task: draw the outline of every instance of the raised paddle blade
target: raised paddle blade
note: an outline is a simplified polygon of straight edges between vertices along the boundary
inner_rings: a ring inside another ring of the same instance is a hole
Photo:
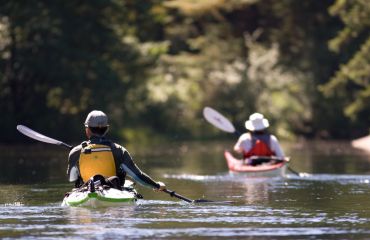
[[[72,147],[62,142],[52,138],[48,137],[33,130],[23,125],[17,125],[17,130],[23,134],[31,138],[42,142],[58,145],[64,146],[68,148],[72,148]]]
[[[226,132],[233,133],[237,132],[236,131],[234,125],[226,118],[221,114],[212,108],[210,107],[205,107],[203,110],[203,115],[207,121],[213,125],[214,126]]]

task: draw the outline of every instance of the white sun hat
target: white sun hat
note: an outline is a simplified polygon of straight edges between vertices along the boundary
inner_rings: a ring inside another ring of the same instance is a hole
[[[252,113],[254,114],[250,115],[249,120],[246,121],[245,124],[246,129],[252,131],[258,131],[263,130],[269,127],[269,123],[267,119],[265,119],[263,115],[259,113]]]

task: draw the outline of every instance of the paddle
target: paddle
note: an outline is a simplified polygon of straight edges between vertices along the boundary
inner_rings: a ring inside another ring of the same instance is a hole
[[[222,130],[226,132],[232,133],[239,137],[241,133],[237,131],[232,123],[225,117],[214,109],[210,107],[205,107],[203,110],[203,115],[207,121],[217,128]],[[288,164],[288,169],[293,173],[299,176],[304,175],[308,175],[305,173],[299,173],[296,171],[292,169],[291,169]],[[279,160],[289,162],[290,158],[286,158],[270,157],[275,160]]]
[[[185,201],[189,203],[200,203],[215,202],[215,201],[203,199],[192,200],[181,195],[176,193],[175,191],[172,191],[168,189],[166,189],[162,191],[168,194],[172,197],[176,197],[177,198]]]
[[[60,141],[46,136],[31,129],[23,125],[17,125],[17,130],[23,134],[33,139],[43,142],[56,145],[62,146],[66,148],[70,149],[74,148],[72,146]]]
[[[43,142],[56,145],[65,147],[66,148],[71,149],[74,147],[58,140],[48,137],[29,128],[23,125],[17,125],[17,130],[23,134],[33,139]],[[183,200],[189,203],[196,203],[211,202],[215,202],[213,201],[204,199],[192,200],[185,197],[181,195],[176,193],[175,191],[171,191],[171,190],[166,189],[162,192],[168,193],[171,197],[175,197],[179,199]]]
[[[208,107],[205,107],[203,110],[203,115],[207,121],[217,128],[218,128],[226,132],[232,133],[238,136],[238,137],[242,134],[236,130],[234,126],[228,119],[218,112],[212,108]]]

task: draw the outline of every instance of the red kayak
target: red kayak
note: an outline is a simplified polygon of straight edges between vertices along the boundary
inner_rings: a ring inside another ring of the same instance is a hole
[[[283,160],[277,161],[273,157],[270,161],[255,165],[253,164],[246,164],[251,161],[248,160],[250,159],[243,159],[245,160],[235,158],[229,151],[225,151],[224,154],[225,157],[228,165],[229,170],[232,172],[241,172],[256,173],[265,172],[263,173],[269,172],[274,173],[279,172],[280,174],[283,168],[284,170],[284,167],[286,163],[287,162]],[[256,160],[255,158],[252,160]],[[263,158],[266,159],[266,157]]]

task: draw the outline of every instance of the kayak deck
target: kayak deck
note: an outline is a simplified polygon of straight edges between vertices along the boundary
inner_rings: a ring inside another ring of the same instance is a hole
[[[74,189],[66,194],[63,200],[62,206],[71,206],[94,207],[117,206],[131,204],[136,202],[138,198],[138,194],[133,187],[133,184],[130,180],[129,183],[124,186],[123,190],[116,189],[111,187],[104,186],[100,186],[96,187],[94,192],[89,191],[87,187],[76,189]]]
[[[273,161],[256,165],[252,165],[246,164],[247,161],[242,159],[238,159],[233,156],[229,151],[224,151],[224,155],[226,159],[228,167],[231,172],[237,172],[256,173],[277,172],[281,172],[286,163],[285,161]]]

